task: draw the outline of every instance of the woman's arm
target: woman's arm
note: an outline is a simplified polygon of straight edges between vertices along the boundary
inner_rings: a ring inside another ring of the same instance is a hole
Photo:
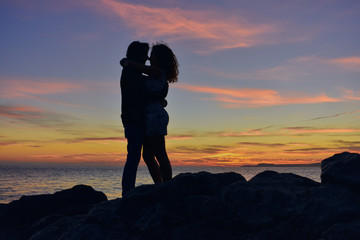
[[[160,68],[152,66],[148,66],[143,64],[138,63],[134,61],[124,58],[120,61],[120,65],[124,67],[130,67],[136,70],[145,74],[157,77],[161,77],[162,75],[162,71]]]

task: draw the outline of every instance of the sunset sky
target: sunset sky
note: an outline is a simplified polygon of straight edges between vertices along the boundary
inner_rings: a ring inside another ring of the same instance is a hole
[[[172,48],[180,64],[179,82],[170,85],[167,110],[170,116],[167,140],[168,153],[173,165],[206,165],[227,166],[264,163],[314,163],[342,151],[360,152],[360,0],[276,1],[260,0],[201,0],[197,1],[183,0],[124,1],[116,0],[1,0],[0,8],[0,163],[32,162],[113,165],[122,166],[126,158],[126,143],[120,117],[120,93],[119,80],[121,72],[119,61],[125,54],[128,44],[135,40],[150,42],[164,41]]]

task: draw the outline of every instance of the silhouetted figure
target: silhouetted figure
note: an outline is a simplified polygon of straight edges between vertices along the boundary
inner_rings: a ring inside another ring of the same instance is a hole
[[[123,170],[122,183],[122,194],[124,195],[130,190],[135,187],[136,174],[141,155],[141,151],[144,138],[144,127],[146,98],[145,97],[145,77],[142,73],[131,68],[123,68],[120,81],[121,91],[121,97],[122,101],[121,106],[121,117],[127,141],[127,159]],[[148,58],[149,44],[135,41],[128,46],[126,57],[139,64],[144,64]]]
[[[162,101],[157,100],[147,101],[145,115],[145,138],[143,148],[143,158],[155,183],[158,183],[172,179],[172,168],[166,151],[165,140],[165,135],[167,135],[167,126],[169,121],[169,117],[163,105]],[[173,83],[177,81],[178,71],[178,63],[176,57],[168,46],[159,42],[152,47],[150,62],[151,66],[147,66],[138,62],[128,59],[122,59],[120,63],[123,66],[132,68],[149,76],[145,81],[145,87],[147,92],[153,94],[168,91],[168,83]]]

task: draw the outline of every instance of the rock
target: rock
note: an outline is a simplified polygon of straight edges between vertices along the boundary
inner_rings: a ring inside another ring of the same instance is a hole
[[[322,233],[322,238],[325,239],[332,240],[343,239],[352,240],[356,240],[359,238],[360,234],[360,220],[351,223],[345,224],[335,224],[328,229]]]
[[[193,223],[209,215],[209,208],[211,208],[215,211],[210,215],[219,214],[223,211],[222,206],[217,197],[223,187],[234,182],[241,181],[246,182],[245,178],[239,174],[233,173],[227,173],[213,174],[206,172],[201,172],[197,173],[187,173],[179,174],[170,181],[163,184],[155,185],[147,185],[139,187],[131,191],[124,199],[121,206],[118,211],[128,225],[131,232],[140,233],[138,237],[148,239],[159,238],[158,235],[163,237],[159,239],[170,239],[173,232],[177,226]]]
[[[180,174],[174,178],[171,184],[172,194],[175,197],[183,197],[191,195],[205,195],[214,193],[224,186],[225,186],[237,181],[241,181],[245,182],[246,180],[242,175],[231,172],[227,173],[212,174],[204,171],[196,174],[186,173]]]
[[[7,208],[4,215],[6,221],[2,224],[11,224],[16,223],[21,225],[31,223],[45,216],[53,214],[61,214],[69,216],[87,213],[89,210],[92,204],[107,200],[106,195],[101,192],[95,191],[91,186],[81,185],[77,185],[70,189],[57,192],[53,194],[49,194],[29,196],[24,196],[17,200],[10,203]]]
[[[107,197],[104,193],[96,191],[90,186],[82,185],[77,185],[70,189],[57,192],[53,194],[49,194],[29,196],[24,196],[19,199],[8,204],[5,209],[2,210],[0,217],[0,231],[5,228],[12,230],[14,235],[18,235],[25,236],[29,234],[23,229],[26,229],[41,219],[55,214],[59,219],[62,216],[72,216],[81,214],[85,214],[91,209],[92,205],[103,201],[107,201]]]
[[[333,240],[344,239],[358,239],[360,232],[360,192],[349,187],[348,179],[344,182],[344,174],[349,172],[339,170],[331,180],[320,183],[289,173],[279,173],[272,171],[265,171],[247,181],[239,174],[233,173],[213,174],[206,172],[180,174],[170,181],[163,184],[140,186],[129,192],[124,198],[107,201],[102,196],[95,197],[87,207],[76,209],[77,203],[85,201],[80,193],[82,201],[69,201],[60,207],[59,204],[44,204],[43,197],[33,196],[32,211],[39,209],[43,216],[28,218],[22,228],[14,228],[14,219],[21,218],[20,213],[12,211],[17,214],[12,221],[12,229],[21,229],[27,234],[16,234],[19,232],[9,230],[0,225],[0,239],[15,240],[73,240],[77,239],[96,240],[116,240],[120,239],[139,240],[155,239],[162,240],[199,240],[206,239],[210,240],[275,239],[329,239]],[[350,166],[343,169],[354,168],[352,172],[359,171],[357,163],[352,160],[355,155],[347,153],[333,156]],[[14,202],[0,208],[3,225],[10,215],[3,215],[5,209],[8,214]],[[326,171],[336,166],[326,159],[322,166],[329,166]],[[56,193],[46,197],[48,200],[55,197]],[[74,191],[70,189],[63,191],[63,194]],[[18,200],[24,202],[28,197]],[[349,185],[354,186],[354,181]],[[49,205],[53,208],[44,207]]]
[[[350,187],[354,189],[360,190],[360,154],[356,153],[343,152],[345,153],[337,154],[333,155],[333,156],[322,161],[321,166],[322,173],[321,174],[321,182],[324,184],[339,184],[344,185]]]
[[[295,175],[296,174],[279,173],[272,171],[266,171],[257,175],[248,182],[236,182],[222,189],[222,201],[230,215],[232,214],[241,219],[246,219],[247,223],[256,224],[263,224],[267,222],[276,220],[287,216],[291,213],[288,209],[293,209],[297,207],[302,198],[312,188],[319,186],[321,184],[306,178]]]

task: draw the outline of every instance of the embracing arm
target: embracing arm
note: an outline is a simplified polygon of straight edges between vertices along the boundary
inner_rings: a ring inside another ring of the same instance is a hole
[[[120,65],[124,67],[130,67],[138,71],[151,76],[160,77],[162,76],[162,71],[160,68],[152,66],[148,66],[143,64],[138,63],[134,61],[124,58],[120,61]]]
[[[160,101],[164,100],[167,96],[169,87],[170,86],[166,83],[163,87],[161,91],[146,91],[146,97],[148,101]]]

